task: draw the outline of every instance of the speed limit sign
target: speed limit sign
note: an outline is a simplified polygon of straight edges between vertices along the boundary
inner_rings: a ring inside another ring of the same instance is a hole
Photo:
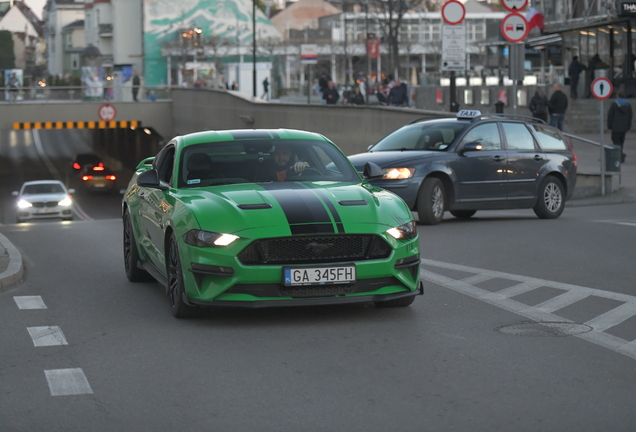
[[[114,106],[110,104],[104,104],[102,105],[101,105],[98,111],[99,118],[103,121],[111,121],[115,119],[116,115],[116,110]]]

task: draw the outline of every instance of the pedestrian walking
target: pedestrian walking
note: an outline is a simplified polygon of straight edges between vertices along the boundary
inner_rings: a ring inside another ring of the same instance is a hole
[[[263,81],[262,83],[263,87],[263,94],[261,95],[261,99],[265,99],[269,100],[269,94],[268,92],[269,88],[269,84],[268,77],[266,77]]]
[[[542,120],[546,123],[548,122],[548,106],[549,102],[543,91],[537,87],[535,93],[530,102],[529,107],[533,117]]]
[[[570,80],[570,96],[573,100],[578,98],[578,86],[580,75],[586,68],[585,66],[578,61],[578,56],[574,56],[570,65],[568,69]]]
[[[138,94],[140,86],[140,79],[136,70],[133,71],[132,86],[132,91],[133,99],[136,103],[138,100]]]
[[[568,105],[568,101],[567,96],[563,93],[561,85],[557,83],[553,88],[553,93],[549,101],[548,106],[550,114],[550,125],[556,127],[560,130],[563,130],[565,115]]]
[[[327,105],[332,105],[336,104],[339,98],[339,94],[337,90],[333,81],[329,81],[327,89],[323,92],[323,100],[325,100]]]
[[[15,72],[14,71],[8,81],[9,93],[9,97],[10,101],[16,101],[17,99],[20,86],[20,82],[18,78],[17,77]]]
[[[331,76],[326,73],[327,72],[322,72],[321,76],[318,83],[320,91],[321,101],[322,105],[327,103],[327,101],[324,97],[325,90],[326,91],[329,87],[329,82],[332,81]]]
[[[633,116],[632,108],[629,102],[625,98],[625,93],[622,89],[617,92],[617,98],[615,102],[611,104],[608,114],[607,121],[607,128],[612,131],[611,137],[613,144],[619,146],[621,149],[621,163],[625,162],[626,156],[624,152],[624,144],[626,133],[630,130]]]
[[[392,88],[390,89],[388,97],[389,105],[402,107],[408,105],[408,93],[406,85],[398,79],[396,79]]]

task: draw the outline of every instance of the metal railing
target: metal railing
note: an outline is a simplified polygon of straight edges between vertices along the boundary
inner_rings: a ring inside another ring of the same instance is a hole
[[[15,103],[36,102],[40,103],[55,102],[82,102],[86,101],[123,102],[133,100],[132,89],[131,85],[118,87],[114,86],[103,85],[94,87],[80,86],[70,86],[22,87],[17,90],[3,87],[0,87],[0,103]],[[138,101],[171,100],[171,88],[166,86],[158,87],[140,87],[138,94]]]
[[[616,147],[614,145],[610,145],[598,142],[575,135],[568,133],[562,132],[563,135],[574,140],[580,141],[585,143],[598,147],[600,152],[599,156],[600,166],[601,182],[600,180],[601,191],[601,195],[605,195],[606,158],[605,155],[605,149],[613,149]],[[620,162],[618,165],[619,185],[622,183],[621,166]]]

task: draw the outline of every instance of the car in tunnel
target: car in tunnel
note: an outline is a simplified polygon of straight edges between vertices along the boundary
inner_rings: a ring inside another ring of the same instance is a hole
[[[88,166],[104,166],[101,158],[97,155],[93,153],[81,153],[76,155],[71,161],[71,169],[78,172]]]
[[[173,138],[158,154],[139,163],[125,193],[122,207],[125,271],[129,280],[135,282],[154,278],[165,286],[173,316],[189,316],[195,307],[216,306],[244,307],[293,306],[373,302],[379,307],[402,307],[410,305],[423,288],[419,279],[420,256],[417,230],[411,213],[403,200],[391,193],[371,185],[359,175],[341,151],[324,136],[309,132],[279,129],[275,130],[238,130],[201,132]],[[370,166],[368,175],[381,175]]]
[[[558,129],[547,125],[539,120],[516,115],[494,114],[482,115],[478,110],[461,110],[455,118],[420,119],[398,129],[370,147],[367,152],[348,156],[358,171],[362,171],[365,163],[374,163],[382,169],[384,175],[369,181],[374,185],[391,191],[403,198],[409,207],[418,213],[419,223],[432,226],[441,222],[446,210],[457,218],[468,219],[480,210],[532,208],[537,216],[544,219],[558,218],[563,211],[566,201],[573,196],[577,177],[577,158],[571,146]]]
[[[80,186],[82,191],[91,192],[115,193],[119,190],[117,186],[117,175],[110,169],[102,164],[96,165],[98,166],[86,165],[80,172],[80,177],[81,181]]]
[[[24,183],[19,191],[15,191],[11,194],[17,198],[16,203],[16,212],[17,210],[16,222],[21,223],[30,220],[41,219],[60,218],[64,220],[73,220],[73,202],[71,194],[76,191],[73,189],[67,189],[62,182],[55,180],[40,180],[38,181],[29,181]]]

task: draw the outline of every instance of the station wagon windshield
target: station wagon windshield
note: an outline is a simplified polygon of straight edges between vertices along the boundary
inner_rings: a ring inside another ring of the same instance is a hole
[[[384,151],[417,151],[421,150],[438,151],[446,151],[457,135],[461,133],[468,125],[468,123],[460,122],[454,120],[445,122],[427,122],[410,125],[404,127],[384,138],[370,149],[371,152]]]

